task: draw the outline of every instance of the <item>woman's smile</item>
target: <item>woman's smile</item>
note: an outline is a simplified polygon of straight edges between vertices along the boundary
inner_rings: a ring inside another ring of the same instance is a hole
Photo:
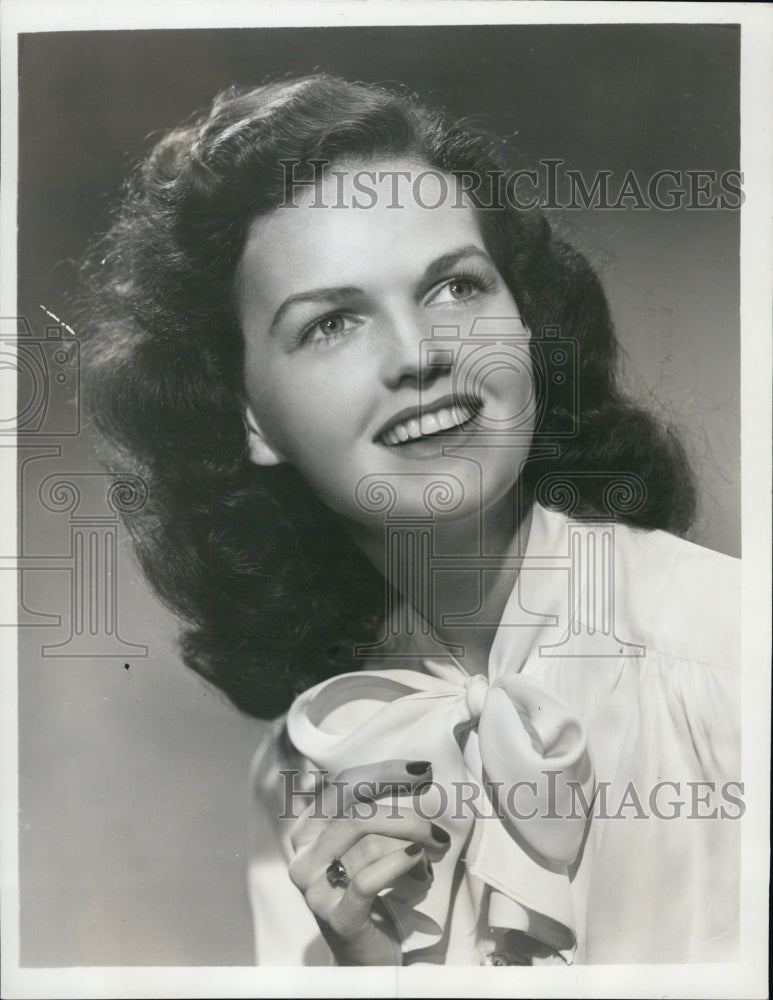
[[[415,443],[431,438],[437,438],[453,432],[458,433],[473,424],[475,415],[482,409],[481,404],[475,400],[446,395],[432,403],[428,402],[424,405],[406,408],[390,419],[377,435],[376,440],[387,447],[392,447]]]
[[[475,208],[458,200],[430,210],[415,203],[390,210],[390,189],[367,210],[316,208],[312,192],[294,207],[282,208],[253,222],[237,272],[236,293],[245,346],[245,382],[251,457],[258,464],[290,463],[330,508],[358,521],[364,516],[357,503],[357,486],[367,475],[400,476],[401,499],[411,505],[411,491],[420,506],[424,489],[404,476],[405,471],[454,476],[466,487],[460,517],[497,500],[513,487],[531,445],[533,385],[525,332],[512,294],[487,251]],[[483,484],[479,464],[462,450],[489,426],[505,426],[514,412],[520,414],[516,440],[488,452]],[[481,321],[497,324],[498,339],[488,342],[475,338],[474,327]],[[420,170],[423,165],[402,161],[387,164],[391,169]],[[469,365],[476,353],[495,362]]]

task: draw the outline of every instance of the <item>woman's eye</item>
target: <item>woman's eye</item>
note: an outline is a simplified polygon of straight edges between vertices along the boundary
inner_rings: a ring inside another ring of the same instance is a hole
[[[473,293],[473,284],[468,280],[463,279],[453,282],[447,287],[452,298],[461,299],[468,297]]]
[[[435,305],[463,303],[491,287],[491,282],[476,278],[459,276],[447,281],[430,297],[428,304]]]
[[[299,339],[301,343],[322,343],[334,341],[348,333],[360,324],[354,319],[342,314],[331,314],[315,322],[304,329],[301,334]]]

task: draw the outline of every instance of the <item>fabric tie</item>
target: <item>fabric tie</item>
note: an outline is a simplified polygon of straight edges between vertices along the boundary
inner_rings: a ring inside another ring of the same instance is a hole
[[[364,671],[340,675],[311,688],[296,699],[288,715],[288,732],[297,749],[332,778],[347,767],[371,764],[376,775],[379,761],[396,758],[429,760],[432,764],[432,785],[413,802],[420,814],[444,827],[452,839],[447,854],[435,867],[435,878],[422,900],[405,902],[392,892],[384,897],[403,939],[404,951],[429,946],[441,939],[448,915],[454,870],[464,849],[467,871],[490,886],[488,923],[525,931],[571,960],[576,942],[568,869],[581,849],[594,787],[594,777],[583,724],[571,711],[529,678],[517,673],[505,674],[490,683],[483,675],[470,676],[456,661],[423,660],[427,673],[405,669]]]

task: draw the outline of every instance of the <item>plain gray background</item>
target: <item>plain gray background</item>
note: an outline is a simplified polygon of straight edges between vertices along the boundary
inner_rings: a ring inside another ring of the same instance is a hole
[[[402,82],[506,136],[524,167],[555,157],[588,176],[610,169],[619,183],[630,168],[644,182],[658,169],[723,171],[739,167],[739,30],[731,26],[664,26],[635,25],[88,32],[29,35],[20,38],[20,308],[40,338],[45,334],[41,304],[66,320],[76,283],[74,263],[101,224],[133,160],[159,130],[172,127],[229,83],[259,83],[268,76],[326,70],[351,78]],[[49,403],[54,418],[30,441],[40,456],[21,477],[22,554],[41,556],[41,569],[23,573],[23,603],[33,611],[61,616],[61,623],[20,629],[21,958],[24,966],[250,964],[251,924],[243,880],[249,844],[247,766],[262,724],[239,714],[182,667],[175,649],[176,623],[149,592],[132,559],[124,532],[116,570],[120,635],[147,648],[147,656],[104,657],[95,638],[94,654],[71,659],[41,655],[41,647],[68,638],[71,612],[71,577],[64,563],[44,559],[69,552],[70,515],[42,508],[38,487],[48,474],[98,471],[95,439],[88,427],[65,439],[50,433],[73,413],[72,392],[53,389]],[[739,402],[738,211],[627,211],[552,212],[551,219],[599,265],[626,356],[626,377],[634,392],[681,427],[701,482],[701,511],[692,539],[735,556],[739,554]]]

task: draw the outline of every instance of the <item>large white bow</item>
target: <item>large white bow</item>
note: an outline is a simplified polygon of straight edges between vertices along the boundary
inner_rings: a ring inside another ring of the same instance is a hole
[[[450,850],[435,868],[435,879],[423,899],[409,903],[387,896],[386,900],[401,932],[405,951],[428,946],[440,940],[448,917],[455,866],[463,850],[467,871],[491,887],[488,923],[525,930],[571,959],[576,943],[569,871],[582,846],[595,781],[583,724],[571,711],[529,678],[517,673],[501,676],[490,684],[482,675],[469,676],[457,662],[423,660],[427,673],[402,669],[364,671],[341,675],[313,687],[297,698],[288,715],[288,733],[299,751],[332,777],[347,767],[397,758],[431,761],[433,786],[421,796],[421,811],[451,834]]]

